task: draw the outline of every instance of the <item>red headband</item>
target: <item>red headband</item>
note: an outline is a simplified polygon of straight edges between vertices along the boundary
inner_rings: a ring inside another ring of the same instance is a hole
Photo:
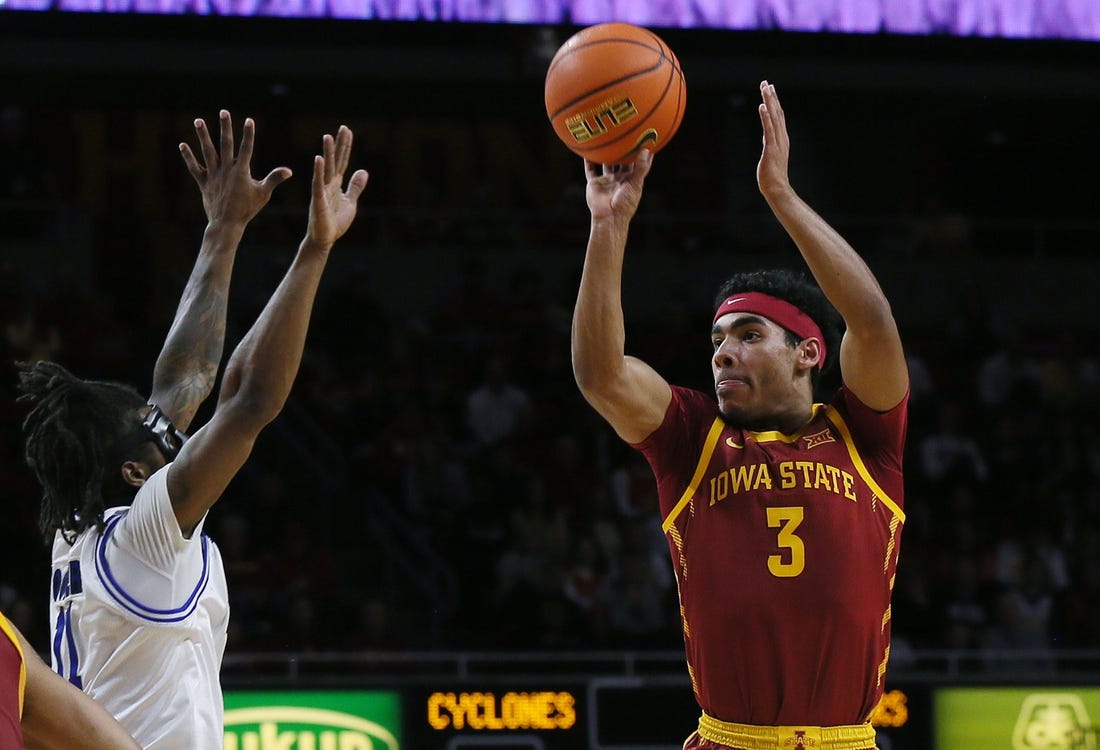
[[[796,306],[778,298],[759,292],[746,292],[730,296],[721,303],[715,313],[712,323],[716,323],[724,315],[736,312],[750,312],[765,316],[801,338],[816,338],[820,341],[821,355],[819,367],[824,365],[827,353],[825,340],[819,327],[813,319]]]

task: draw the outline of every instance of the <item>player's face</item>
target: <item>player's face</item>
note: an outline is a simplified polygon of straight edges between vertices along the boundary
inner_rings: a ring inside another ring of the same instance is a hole
[[[718,319],[712,330],[714,353],[711,364],[720,411],[731,423],[753,429],[779,429],[778,421],[796,405],[800,394],[796,381],[797,349],[788,343],[785,329],[767,318],[752,313],[741,312],[725,315]]]

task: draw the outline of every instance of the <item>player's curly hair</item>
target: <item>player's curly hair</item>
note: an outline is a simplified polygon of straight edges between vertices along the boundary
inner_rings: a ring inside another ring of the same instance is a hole
[[[827,352],[825,362],[812,372],[812,382],[815,389],[825,386],[836,374],[844,323],[842,318],[815,282],[804,273],[787,268],[775,268],[736,273],[722,284],[712,306],[713,311],[728,297],[742,292],[760,292],[785,301],[798,308],[812,319],[821,330]],[[786,329],[788,343],[795,347],[802,339],[796,334]]]
[[[38,526],[48,543],[59,530],[71,543],[83,531],[94,526],[102,530],[104,526],[103,516],[108,503],[126,495],[131,499],[136,490],[125,483],[120,476],[116,445],[141,424],[140,411],[147,401],[134,387],[120,383],[78,379],[58,363],[45,361],[16,363],[19,372],[18,401],[31,403],[32,407],[23,423],[26,463],[35,474],[43,490]]]

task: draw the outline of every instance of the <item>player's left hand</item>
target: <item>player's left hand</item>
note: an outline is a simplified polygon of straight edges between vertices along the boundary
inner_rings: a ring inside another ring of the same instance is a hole
[[[312,187],[312,193],[306,239],[317,246],[328,247],[343,235],[351,225],[357,213],[357,201],[368,181],[369,174],[363,169],[355,171],[348,182],[347,190],[343,189],[344,175],[349,166],[353,134],[348,127],[341,125],[335,139],[329,134],[323,135],[323,154],[315,157]]]
[[[268,202],[275,188],[293,174],[288,167],[276,167],[262,180],[252,179],[251,164],[255,134],[255,124],[251,117],[245,119],[239,152],[234,156],[234,137],[231,117],[229,111],[221,110],[219,114],[220,128],[220,149],[215,147],[204,120],[196,118],[194,125],[203,159],[201,164],[187,143],[179,143],[179,149],[188,170],[200,188],[205,212],[210,223],[228,222],[246,224],[253,219]]]
[[[760,191],[766,197],[771,197],[790,189],[788,170],[790,147],[790,141],[785,121],[785,117],[774,86],[764,80],[760,85],[762,101],[758,108],[763,130],[763,149],[757,169],[757,180]]]

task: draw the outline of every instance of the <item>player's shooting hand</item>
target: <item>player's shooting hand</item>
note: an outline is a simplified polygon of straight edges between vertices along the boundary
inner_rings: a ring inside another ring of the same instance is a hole
[[[651,168],[653,156],[649,150],[643,149],[637,155],[632,163],[624,165],[604,165],[584,160],[587,181],[586,198],[593,220],[616,217],[629,221],[634,215],[640,203],[645,178]]]
[[[790,141],[783,112],[774,86],[763,80],[760,86],[762,101],[758,108],[763,130],[763,149],[757,169],[758,186],[765,198],[770,198],[790,189],[788,170],[790,147]]]
[[[341,124],[335,139],[329,134],[323,135],[323,154],[315,157],[312,185],[312,197],[310,207],[306,241],[326,248],[330,246],[346,232],[356,216],[358,199],[368,181],[368,173],[361,169],[354,172],[348,182],[347,190],[343,189],[344,177],[349,165],[353,136],[352,130]]]
[[[220,147],[215,147],[204,120],[196,118],[194,125],[202,157],[201,164],[187,143],[180,143],[179,148],[187,168],[200,188],[205,212],[210,223],[234,222],[248,224],[268,202],[274,189],[292,175],[288,167],[279,167],[273,170],[261,181],[251,178],[251,163],[255,134],[255,122],[250,118],[245,119],[239,152],[234,156],[234,137],[231,117],[229,111],[221,110],[219,114],[220,128]]]

